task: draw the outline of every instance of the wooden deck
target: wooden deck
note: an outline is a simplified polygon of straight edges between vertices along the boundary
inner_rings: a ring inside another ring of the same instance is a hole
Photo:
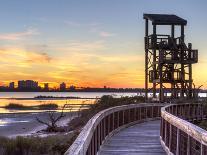
[[[160,131],[160,122],[161,121],[158,120],[154,121],[150,121],[138,124],[135,125],[124,129],[120,131],[107,140],[101,147],[99,154],[100,155],[166,155],[160,143],[159,137]]]

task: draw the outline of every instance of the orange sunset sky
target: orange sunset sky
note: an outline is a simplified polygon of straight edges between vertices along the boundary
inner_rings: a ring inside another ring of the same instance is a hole
[[[165,13],[176,14],[189,21],[186,28],[186,42],[192,42],[194,48],[199,49],[199,63],[193,66],[193,77],[194,81],[197,86],[203,84],[203,88],[207,88],[207,53],[206,40],[207,32],[206,27],[207,23],[205,14],[207,14],[206,3],[204,0],[199,3],[192,0],[174,1],[159,0],[155,1],[147,0],[131,0],[127,1],[111,0],[98,1],[92,0],[86,1],[51,1],[47,0],[43,1],[29,1],[23,0],[21,1],[6,1],[0,5],[1,12],[0,16],[1,20],[0,29],[0,69],[1,73],[0,80],[0,85],[8,85],[9,82],[14,81],[31,79],[36,80],[41,84],[46,82],[50,84],[50,87],[57,87],[61,82],[65,82],[69,85],[73,85],[83,87],[101,87],[105,86],[112,87],[131,87],[133,88],[144,87],[144,26],[143,13]]]

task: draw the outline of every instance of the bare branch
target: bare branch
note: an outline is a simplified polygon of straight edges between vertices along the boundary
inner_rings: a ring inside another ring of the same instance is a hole
[[[48,126],[52,126],[50,124],[41,120],[37,117],[36,118],[36,119],[39,123],[44,124]]]
[[[48,116],[49,116],[48,120],[49,118],[48,122],[42,120],[37,117],[36,116],[36,120],[40,123],[47,125],[49,130],[51,131],[55,131],[57,127],[57,123],[61,118],[65,117],[64,112],[64,110],[67,105],[66,103],[62,108],[61,113],[56,115],[56,111],[52,110],[54,111],[48,111]]]

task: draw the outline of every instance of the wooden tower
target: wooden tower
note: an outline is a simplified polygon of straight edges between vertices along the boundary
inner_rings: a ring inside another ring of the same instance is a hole
[[[145,19],[145,94],[146,100],[148,100],[149,92],[152,92],[152,97],[159,99],[160,102],[164,102],[168,98],[176,99],[177,98],[193,98],[192,87],[192,82],[193,84],[192,75],[192,64],[198,62],[198,50],[192,50],[192,44],[190,43],[186,46],[185,39],[184,28],[187,24],[187,21],[175,15],[161,14],[144,14],[143,18]],[[160,25],[168,26],[172,32],[169,34],[157,34],[157,27]],[[152,32],[153,33],[149,34],[149,20],[152,24]],[[179,36],[175,36],[175,28],[179,27]],[[166,96],[168,91],[168,97]]]

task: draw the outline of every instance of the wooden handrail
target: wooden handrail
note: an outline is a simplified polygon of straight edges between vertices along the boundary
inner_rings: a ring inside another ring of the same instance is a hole
[[[101,145],[105,140],[105,139],[109,137],[117,130],[131,124],[136,123],[143,121],[149,120],[156,119],[160,117],[160,113],[161,107],[164,105],[155,104],[151,104],[142,103],[138,104],[133,104],[115,107],[104,110],[98,113],[88,121],[88,122],[82,130],[78,137],[64,155],[94,155],[98,152]]]
[[[172,155],[173,154],[179,155],[180,154],[192,155],[196,154],[205,155],[207,154],[207,131],[202,129],[194,124],[190,123],[191,121],[202,120],[204,117],[202,104],[177,104],[175,105],[170,105],[162,108],[161,111],[161,126],[160,137],[161,143],[163,147],[167,153]]]
[[[171,155],[174,154],[180,155],[178,154],[195,155],[193,154],[207,155],[207,131],[206,131],[191,123],[189,121],[202,120],[204,117],[202,104],[183,104],[169,105],[164,107],[160,104],[149,104],[143,103],[141,104],[133,104],[121,106],[114,107],[101,111],[91,118],[82,130],[78,137],[64,155],[94,155],[98,153],[100,147],[106,139],[122,128],[144,121],[156,119],[160,117],[160,111],[161,113],[161,120],[160,137],[161,143],[166,152]]]

